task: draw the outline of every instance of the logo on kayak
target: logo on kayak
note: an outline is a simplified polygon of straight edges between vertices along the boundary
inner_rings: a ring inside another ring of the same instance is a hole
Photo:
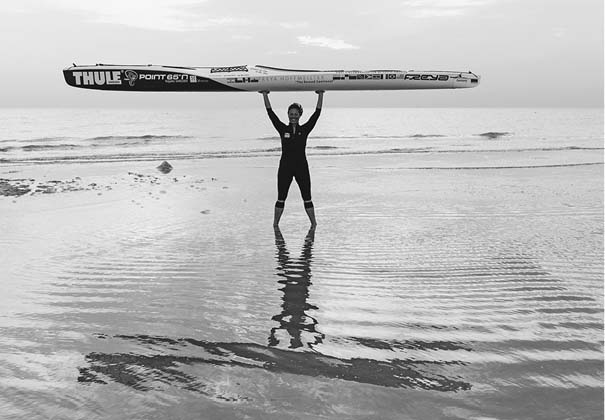
[[[137,79],[138,79],[138,73],[132,70],[127,70],[124,72],[126,79],[127,79],[130,86],[133,87],[135,84]]]
[[[426,74],[416,74],[409,73],[404,75],[404,80],[419,80],[440,81],[445,81],[449,80],[449,76],[448,75]]]
[[[130,86],[134,86],[137,80],[142,81],[146,81],[172,83],[197,83],[197,76],[185,74],[177,73],[139,73],[133,70],[124,70],[124,76],[126,80],[128,80]]]
[[[151,72],[141,72],[130,69],[126,70],[94,71],[72,71],[75,86],[94,86],[117,85],[122,85],[122,81],[127,82],[130,87],[134,87],[137,83],[143,81],[147,82],[174,83],[198,83],[200,79],[195,75],[177,73]]]
[[[211,68],[210,72],[212,73],[229,72],[248,72],[248,68],[245,65],[243,66],[220,67],[215,67]]]
[[[120,71],[73,71],[72,73],[76,86],[88,86],[119,85],[121,84],[121,76]]]

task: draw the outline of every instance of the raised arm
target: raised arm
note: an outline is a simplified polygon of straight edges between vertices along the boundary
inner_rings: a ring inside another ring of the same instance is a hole
[[[272,108],[271,105],[269,98],[269,91],[260,91],[259,94],[260,92],[263,96],[264,104],[267,110]]]
[[[316,107],[315,111],[304,125],[308,132],[310,132],[314,127],[320,115],[322,106],[323,104],[323,95],[324,91],[323,90],[319,90],[315,92],[318,94],[318,98]]]
[[[263,94],[264,104],[270,119],[274,126],[277,131],[280,132],[284,130],[285,124],[282,123],[272,109],[268,94],[270,93],[267,91],[260,91],[259,93]]]
[[[316,108],[317,109],[321,110],[323,103],[323,95],[325,91],[321,90],[316,91],[316,92],[318,95],[317,103]]]

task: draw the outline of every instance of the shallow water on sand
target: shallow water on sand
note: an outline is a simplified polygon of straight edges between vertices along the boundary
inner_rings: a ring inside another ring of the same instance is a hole
[[[69,166],[100,185],[114,185],[112,190],[90,190],[2,199],[0,222],[4,292],[0,300],[0,408],[5,418],[232,418],[531,419],[601,418],[603,411],[603,165],[466,170],[398,168],[400,157],[388,155],[368,159],[356,156],[314,158],[312,168],[319,227],[310,232],[294,185],[279,232],[270,227],[275,169],[271,158],[179,162],[170,176],[121,180],[125,165]],[[143,161],[136,171],[158,175]],[[26,178],[28,167],[18,167]]]

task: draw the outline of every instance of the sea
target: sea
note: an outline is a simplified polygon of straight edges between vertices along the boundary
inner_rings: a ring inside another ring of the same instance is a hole
[[[2,109],[0,113],[0,163],[94,162],[99,161],[201,159],[240,157],[280,156],[279,140],[263,109],[214,110],[202,109],[157,110],[153,109]],[[603,148],[603,117],[601,109],[511,109],[367,108],[327,108],[324,112],[308,146],[307,155],[399,154],[512,152],[522,159],[524,153],[536,151],[552,156],[564,155],[572,164],[576,155],[596,155],[595,162],[599,162]],[[566,161],[554,159],[555,164]],[[282,120],[287,121],[284,109]]]
[[[0,418],[5,419],[593,419],[603,419],[603,109],[581,108],[324,108],[307,146],[319,227],[309,229],[296,186],[292,186],[280,230],[271,226],[280,141],[263,109],[94,109],[88,108],[0,109],[0,308]],[[163,176],[155,168],[166,160],[175,170]],[[276,110],[285,122],[285,110]]]

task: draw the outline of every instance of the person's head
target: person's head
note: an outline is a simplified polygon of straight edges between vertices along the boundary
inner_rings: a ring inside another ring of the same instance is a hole
[[[303,111],[303,109],[301,105],[297,103],[292,103],[288,108],[288,114],[289,122],[293,124],[298,124],[299,120],[302,115]]]

